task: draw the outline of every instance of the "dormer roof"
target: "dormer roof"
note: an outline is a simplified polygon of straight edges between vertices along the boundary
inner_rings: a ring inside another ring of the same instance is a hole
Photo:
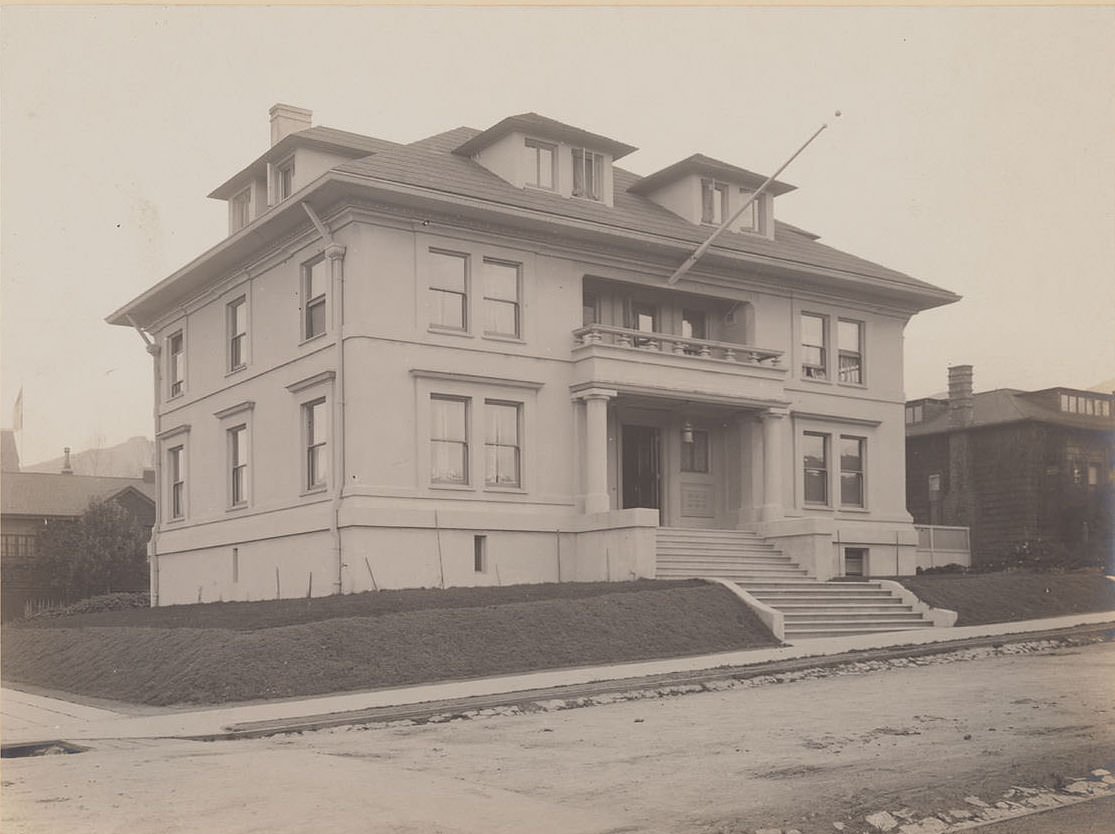
[[[508,117],[464,142],[453,150],[454,154],[471,157],[509,133],[524,132],[611,154],[614,160],[634,152],[637,148],[607,137],[597,134],[531,112]]]
[[[398,147],[397,143],[332,128],[315,126],[286,136],[250,164],[214,190],[207,197],[225,200],[229,199],[256,179],[265,176],[267,164],[277,162],[287,156],[296,148],[300,147],[316,149],[355,159],[393,148]]]
[[[767,177],[698,153],[671,165],[645,177],[628,190],[634,193],[647,195],[668,184],[686,176],[697,175],[708,177],[746,186],[757,188],[765,181]],[[767,190],[776,196],[794,190],[795,186],[775,180],[768,186]]]

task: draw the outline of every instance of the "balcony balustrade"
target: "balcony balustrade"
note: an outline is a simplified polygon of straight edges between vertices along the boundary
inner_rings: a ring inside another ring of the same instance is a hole
[[[718,341],[683,337],[679,335],[645,331],[600,324],[593,324],[573,331],[574,340],[578,346],[600,344],[629,349],[703,358],[738,364],[776,368],[780,368],[783,351]]]

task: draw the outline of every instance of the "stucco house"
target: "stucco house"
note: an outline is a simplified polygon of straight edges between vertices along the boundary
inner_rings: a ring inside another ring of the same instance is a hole
[[[905,505],[902,337],[912,314],[957,300],[951,292],[824,245],[812,234],[776,219],[778,198],[794,187],[774,181],[677,283],[668,279],[715,227],[743,206],[765,176],[698,154],[642,178],[618,166],[631,145],[532,113],[509,117],[483,131],[461,127],[407,144],[312,125],[308,110],[277,104],[271,111],[271,148],[209,194],[228,203],[228,237],[109,316],[110,323],[139,329],[153,358],[160,501],[152,548],[152,592],[158,604],[348,593],[376,588],[592,580],[708,573],[696,557],[716,551],[776,553],[810,578],[913,572],[917,537]]]

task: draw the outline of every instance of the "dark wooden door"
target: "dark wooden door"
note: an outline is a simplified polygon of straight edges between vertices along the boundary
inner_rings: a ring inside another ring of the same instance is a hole
[[[660,433],[657,428],[642,426],[624,426],[622,435],[623,449],[623,508],[638,507],[660,509]]]

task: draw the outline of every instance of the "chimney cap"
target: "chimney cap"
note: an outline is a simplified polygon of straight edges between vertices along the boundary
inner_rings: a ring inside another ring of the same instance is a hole
[[[275,145],[287,136],[310,128],[312,124],[312,111],[308,109],[276,102],[269,110],[271,135],[271,146]]]

